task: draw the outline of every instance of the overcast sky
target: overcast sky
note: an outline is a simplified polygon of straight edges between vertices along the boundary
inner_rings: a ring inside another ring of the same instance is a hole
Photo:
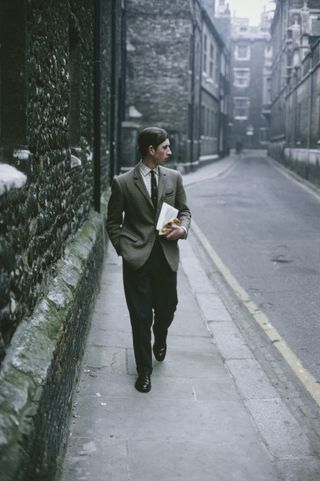
[[[240,17],[245,17],[250,19],[250,25],[258,25],[260,21],[260,14],[263,10],[263,6],[265,5],[269,8],[272,2],[268,0],[227,0],[226,4],[229,3],[231,14]]]

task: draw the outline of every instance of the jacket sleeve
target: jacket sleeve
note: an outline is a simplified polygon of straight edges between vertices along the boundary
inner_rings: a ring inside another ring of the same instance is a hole
[[[112,189],[111,194],[108,205],[107,216],[107,220],[106,224],[107,230],[110,240],[114,247],[118,255],[121,255],[120,248],[120,234],[122,226],[123,219],[124,203],[124,199],[122,190],[121,185],[117,177],[114,177],[112,184]]]
[[[186,194],[184,188],[181,174],[178,172],[176,197],[175,206],[179,211],[178,217],[181,222],[181,224],[186,230],[186,238],[187,236],[190,225],[191,219],[191,212],[187,204]]]

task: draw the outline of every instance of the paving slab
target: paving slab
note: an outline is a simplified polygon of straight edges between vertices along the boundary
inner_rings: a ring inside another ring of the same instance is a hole
[[[281,397],[271,383],[258,362],[254,359],[238,359],[236,360],[228,360],[226,364],[231,372],[244,399],[273,399]]]
[[[210,330],[212,333],[220,353],[225,360],[240,359],[249,359],[254,357],[251,351],[244,341],[243,337],[239,330],[233,322],[213,322],[209,321],[208,325]]]
[[[110,440],[98,441],[92,441],[87,438],[78,438],[75,443],[79,454],[69,464],[67,473],[70,481],[84,481],[88,479],[114,481],[127,481],[140,480],[150,481],[159,480],[172,481],[191,480],[196,481],[200,480],[209,481],[215,480],[224,481],[257,481],[257,472],[251,462],[251,457],[255,458],[262,468],[259,474],[259,481],[275,481],[274,472],[265,461],[265,456],[254,443],[248,446],[238,448],[238,456],[234,458],[234,445],[227,443],[220,444],[199,442],[190,439],[188,443],[168,440],[163,442],[151,439],[127,442]],[[225,458],[235,460],[231,463],[226,463]],[[161,464],[154,461],[159,458],[163,460]],[[101,463],[101,458],[107,461]]]
[[[181,257],[183,261],[183,269],[185,274],[188,279],[189,284],[193,293],[194,294],[198,293],[203,294],[215,293],[217,292],[212,282],[208,278],[201,265],[198,259],[195,257],[194,252],[189,242],[180,243],[180,247]]]
[[[248,408],[265,440],[272,455],[282,459],[291,458],[301,459],[309,457],[315,454],[309,440],[304,431],[290,412],[281,399],[271,399],[267,400],[257,399],[253,399],[245,402]]]
[[[257,472],[252,466],[250,459],[253,455],[261,467],[261,476],[259,473],[259,481],[274,481],[274,473],[264,461],[261,452],[257,449],[255,444],[237,449],[237,458],[233,457],[236,446],[228,443],[198,442],[191,439],[186,443],[169,441],[164,444],[154,441],[141,441],[134,443],[129,443],[128,447],[129,453],[131,479],[143,479],[147,481],[162,480],[170,481],[193,480],[210,481],[214,480],[225,481],[257,481]],[[160,468],[157,463],[154,463],[155,453],[162,457],[164,462]],[[225,463],[226,458],[235,460],[231,463]]]
[[[320,480],[320,461],[312,457],[307,457],[298,459],[292,458],[279,460],[277,463],[278,468],[280,472],[284,473],[283,481],[315,481]]]
[[[243,446],[247,446],[257,440],[257,435],[249,416],[244,406],[237,401],[215,400],[200,401],[195,399],[191,391],[188,399],[181,399],[170,398],[164,390],[165,397],[160,399],[153,388],[153,393],[144,400],[133,391],[130,397],[115,397],[105,396],[100,393],[92,396],[83,396],[78,400],[77,409],[81,414],[72,430],[72,437],[83,436],[98,440],[112,439],[117,440],[144,440],[151,439],[165,442],[167,440],[182,441],[187,443],[191,440],[201,442],[231,443],[235,448],[239,443]],[[154,388],[161,386],[155,382]]]
[[[196,293],[196,298],[203,315],[207,321],[230,321],[231,317],[218,295],[214,293],[209,293],[203,292],[205,293]]]

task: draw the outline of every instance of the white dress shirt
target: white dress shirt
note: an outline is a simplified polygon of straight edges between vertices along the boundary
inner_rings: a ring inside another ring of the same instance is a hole
[[[150,197],[151,198],[151,169],[147,166],[141,161],[140,160],[139,166],[140,172],[145,185],[147,190]],[[155,176],[157,184],[158,186],[159,184],[159,169],[157,166],[156,168],[152,170],[154,171],[156,175]],[[183,226],[181,226],[185,233],[185,238],[187,234],[187,229]]]
[[[149,195],[151,197],[151,169],[147,166],[141,161],[140,160],[139,166],[140,172],[145,185]],[[159,175],[159,171],[158,167],[152,170],[156,173],[155,179],[156,177],[157,186],[159,183],[159,179],[158,181]]]

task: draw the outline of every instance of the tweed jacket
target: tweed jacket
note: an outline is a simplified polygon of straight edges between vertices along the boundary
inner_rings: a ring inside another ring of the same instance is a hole
[[[156,213],[142,178],[138,164],[131,170],[114,178],[112,185],[112,191],[108,206],[107,225],[107,231],[110,239],[117,253],[134,269],[139,269],[148,259],[158,233],[156,226],[162,203],[165,202],[177,208],[179,212],[178,217],[187,232],[191,221],[191,213],[186,203],[186,196],[180,172],[159,165],[158,192],[158,201]],[[171,269],[177,272],[179,261],[179,254],[178,241],[170,241],[161,236],[160,241],[165,256]]]

